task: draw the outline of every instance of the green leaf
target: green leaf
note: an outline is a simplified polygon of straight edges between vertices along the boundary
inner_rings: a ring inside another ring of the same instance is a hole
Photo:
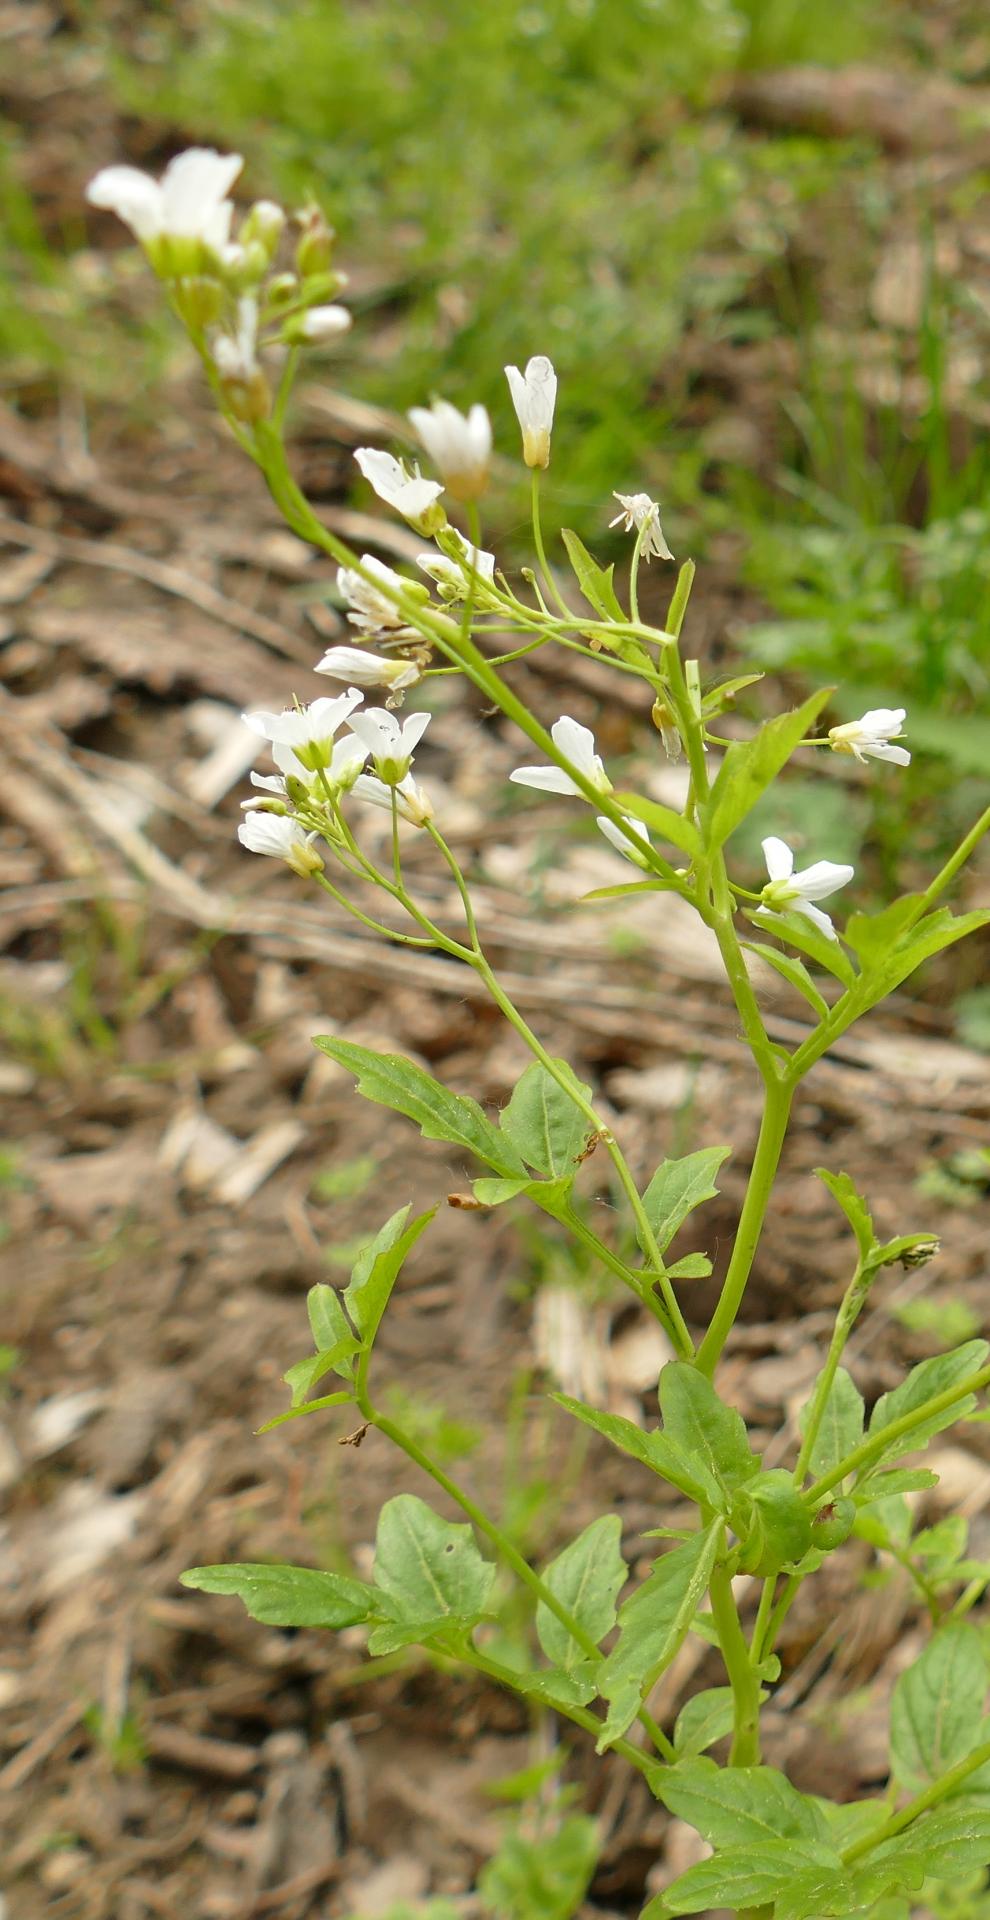
[[[689,1457],[675,1440],[656,1430],[645,1432],[623,1416],[600,1412],[562,1393],[554,1393],[550,1396],[568,1412],[625,1452],[637,1459],[698,1504],[720,1505],[723,1490],[704,1462]]]
[[[654,1174],[643,1196],[643,1204],[662,1255],[694,1208],[718,1194],[713,1178],[733,1150],[727,1146],[701,1149],[677,1159],[665,1160]]]
[[[660,1559],[649,1576],[619,1610],[619,1638],[598,1672],[598,1690],[610,1707],[597,1743],[599,1753],[628,1730],[646,1695],[675,1656],[685,1638],[706,1589],[723,1535],[722,1521],[718,1520]]]
[[[836,1371],[826,1401],[820,1428],[809,1461],[810,1472],[816,1479],[822,1477],[854,1450],[862,1438],[864,1421],[864,1401],[849,1373],[840,1366]],[[798,1416],[800,1433],[804,1436],[811,1405],[810,1399]]]
[[[816,1843],[830,1844],[830,1831],[826,1817],[813,1799],[797,1791],[782,1773],[770,1767],[721,1768],[712,1761],[701,1757],[685,1761],[659,1775],[656,1791],[671,1812],[690,1823],[712,1846],[761,1845],[768,1839],[799,1840],[809,1845]]]
[[[722,1403],[710,1381],[688,1362],[669,1362],[660,1373],[659,1391],[664,1437],[675,1442],[695,1472],[700,1465],[727,1495],[751,1481],[760,1471],[760,1461],[751,1451],[745,1423],[740,1414]]]
[[[990,1809],[951,1803],[936,1808],[920,1817],[895,1838],[881,1844],[869,1857],[864,1869],[868,1874],[879,1873],[889,1885],[918,1889],[925,1878],[943,1879],[954,1883],[967,1874],[985,1867],[990,1856]]]
[[[210,1593],[239,1597],[251,1617],[263,1623],[283,1627],[343,1628],[365,1621],[378,1610],[375,1590],[359,1581],[336,1574],[292,1566],[247,1563],[192,1568],[179,1575],[183,1586]]]
[[[844,1172],[834,1174],[818,1166],[814,1171],[842,1210],[854,1233],[861,1257],[865,1259],[876,1246],[876,1242],[872,1218],[866,1201],[858,1191],[849,1175]]]
[[[399,1054],[375,1052],[331,1036],[317,1036],[314,1042],[321,1050],[357,1076],[358,1090],[367,1098],[400,1113],[416,1122],[425,1138],[446,1141],[470,1151],[501,1174],[511,1177],[525,1174],[524,1167],[507,1137],[489,1121],[475,1100],[452,1093],[429,1074]]]
[[[345,1404],[354,1404],[354,1392],[343,1389],[291,1407],[262,1424],[256,1431],[258,1435],[263,1435],[291,1421],[314,1414],[327,1408]]]
[[[674,1727],[673,1742],[678,1758],[684,1759],[702,1754],[705,1749],[732,1732],[734,1723],[734,1698],[730,1686],[706,1689],[689,1698],[678,1714]]]
[[[291,1390],[293,1408],[298,1408],[313,1385],[332,1370],[350,1380],[353,1374],[352,1356],[361,1350],[362,1343],[349,1331],[331,1347],[294,1363],[282,1377]]]
[[[870,1474],[855,1484],[852,1490],[852,1496],[859,1509],[877,1503],[885,1503],[904,1493],[927,1490],[938,1484],[938,1474],[925,1469],[901,1469]],[[860,1537],[870,1539],[871,1535],[857,1522],[856,1532]],[[908,1524],[905,1538],[910,1537],[910,1525]]]
[[[984,1736],[983,1715],[988,1678],[986,1660],[978,1630],[966,1621],[949,1622],[935,1631],[918,1660],[897,1678],[892,1695],[890,1723],[891,1749],[894,1777],[911,1794],[926,1787],[974,1749]]]
[[[597,1823],[590,1815],[569,1813],[556,1828],[531,1840],[513,1827],[504,1835],[494,1856],[483,1867],[477,1881],[482,1908],[504,1920],[570,1920],[582,1903],[597,1863],[601,1840]]]
[[[765,931],[770,931],[815,961],[848,988],[853,986],[858,978],[852,965],[837,939],[831,939],[814,926],[805,915],[794,913],[761,912],[758,919],[753,915],[746,915]]]
[[[616,1623],[616,1598],[628,1577],[628,1569],[619,1550],[622,1524],[618,1515],[605,1515],[593,1522],[546,1567],[541,1579],[597,1645]],[[540,1644],[548,1659],[566,1672],[588,1660],[586,1652],[571,1636],[555,1615],[540,1601],[536,1613],[536,1629]]]
[[[545,1668],[513,1675],[512,1686],[527,1696],[567,1711],[570,1707],[587,1705],[597,1694],[597,1664],[588,1659],[566,1672],[558,1667]]]
[[[634,793],[621,792],[614,795],[616,803],[623,811],[642,821],[653,832],[672,844],[693,859],[700,858],[703,850],[700,836],[693,822],[677,811]]]
[[[403,1230],[409,1210],[408,1205],[395,1213],[358,1257],[343,1296],[349,1314],[366,1348],[372,1345],[394,1284],[410,1251],[436,1213],[435,1206],[422,1214]]]
[[[673,1915],[705,1913],[722,1908],[737,1913],[777,1903],[788,1888],[806,1898],[809,1885],[822,1886],[832,1880],[843,1894],[845,1875],[839,1855],[825,1846],[810,1847],[792,1840],[768,1839],[758,1846],[740,1846],[721,1852],[689,1869],[665,1890],[658,1912]],[[797,1909],[806,1915],[853,1911],[850,1905],[840,1907],[819,1905]],[[797,1920],[797,1912],[791,1908],[791,1920]],[[782,1910],[774,1904],[775,1915]]]
[[[329,1351],[341,1340],[353,1334],[353,1329],[346,1315],[337,1289],[325,1283],[319,1283],[308,1290],[307,1298],[307,1311],[314,1344],[319,1352]]]
[[[914,1367],[900,1386],[877,1401],[869,1423],[869,1436],[881,1436],[884,1428],[906,1415],[922,1408],[931,1399],[951,1389],[983,1366],[988,1350],[987,1342],[976,1338],[944,1355],[935,1356]],[[926,1419],[891,1443],[881,1458],[888,1461],[921,1449],[936,1434],[961,1419],[977,1403],[971,1394]]]
[[[695,1252],[683,1256],[666,1269],[668,1279],[692,1279],[708,1277],[712,1271],[712,1261],[705,1253]]]
[[[416,1496],[404,1494],[388,1500],[379,1514],[374,1563],[375,1586],[384,1597],[390,1617],[401,1625],[442,1621],[464,1627],[476,1621],[484,1612],[495,1576],[495,1566],[482,1558],[469,1525],[447,1522]]]
[[[534,1061],[522,1075],[500,1117],[501,1130],[524,1161],[540,1173],[550,1177],[571,1175],[592,1129],[586,1116],[539,1061]],[[578,1080],[566,1062],[558,1059],[555,1063],[585,1101],[590,1101],[593,1089]]]
[[[762,794],[776,777],[815,722],[833,690],[826,688],[814,694],[799,708],[768,721],[753,738],[745,742],[734,742],[726,751],[713,786],[703,808],[703,822],[708,843],[713,849],[722,846],[751,811]]]
[[[603,570],[594,560],[576,533],[569,529],[561,529],[561,536],[582,595],[603,620],[627,623],[627,617],[616,595],[613,584],[614,564]]]
[[[819,1019],[825,1019],[829,1011],[828,1005],[815,985],[803,962],[792,955],[782,953],[766,943],[749,941],[741,943],[745,949],[759,956],[794,987],[811,1006]]]
[[[902,936],[908,922],[916,912],[919,904],[924,897],[920,894],[909,894],[901,897],[880,911],[870,915],[857,911],[850,916],[845,933],[846,942],[856,955],[864,972],[869,972],[877,965],[885,965]]]
[[[529,1197],[544,1210],[559,1218],[563,1215],[573,1184],[573,1173],[554,1180],[528,1178],[506,1179],[480,1178],[471,1183],[475,1198],[485,1207],[495,1207],[521,1196]]]

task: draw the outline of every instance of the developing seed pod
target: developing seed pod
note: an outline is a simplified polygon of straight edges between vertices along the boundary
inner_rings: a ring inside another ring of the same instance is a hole
[[[786,1469],[775,1469],[764,1473],[744,1490],[750,1504],[749,1523],[743,1539],[739,1570],[762,1577],[769,1577],[800,1561],[813,1543],[811,1519],[799,1493],[795,1489],[792,1476]]]
[[[845,1543],[853,1531],[857,1510],[854,1502],[846,1497],[820,1508],[812,1521],[811,1544],[822,1551],[828,1552]]]

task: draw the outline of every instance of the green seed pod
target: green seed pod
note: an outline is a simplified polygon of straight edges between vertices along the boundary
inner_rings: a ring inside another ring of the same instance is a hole
[[[843,1498],[819,1508],[812,1524],[812,1544],[818,1549],[828,1552],[843,1544],[851,1535],[856,1519],[856,1505],[851,1499]]]

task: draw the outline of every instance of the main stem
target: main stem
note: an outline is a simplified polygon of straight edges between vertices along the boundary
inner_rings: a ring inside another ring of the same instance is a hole
[[[713,1618],[718,1632],[720,1647],[733,1695],[734,1707],[734,1732],[729,1761],[730,1766],[754,1766],[760,1763],[759,1705],[760,1701],[760,1684],[752,1657],[743,1635],[729,1574],[724,1566],[716,1566],[712,1573],[709,1588]]]

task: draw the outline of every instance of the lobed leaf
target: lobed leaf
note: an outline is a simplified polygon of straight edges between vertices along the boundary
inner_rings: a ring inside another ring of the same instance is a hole
[[[598,1691],[610,1706],[596,1746],[599,1753],[624,1734],[635,1718],[643,1699],[672,1660],[686,1637],[708,1584],[723,1535],[722,1521],[717,1520],[659,1559],[650,1575],[619,1610],[619,1638],[598,1672]]]
[[[809,1469],[814,1478],[822,1477],[853,1451],[862,1438],[864,1422],[864,1405],[863,1398],[847,1370],[840,1366],[836,1371],[827,1397],[819,1430],[809,1461]],[[810,1398],[798,1415],[799,1431],[804,1435],[811,1406]]]
[[[925,1788],[973,1750],[985,1736],[984,1705],[988,1682],[987,1665],[979,1632],[967,1621],[948,1622],[934,1633],[918,1659],[896,1681],[891,1700],[890,1733],[894,1776],[900,1785],[912,1793]]]
[[[417,1496],[402,1494],[387,1501],[379,1514],[374,1561],[374,1583],[393,1621],[405,1627],[428,1621],[469,1626],[484,1613],[495,1577],[496,1567],[480,1555],[471,1526],[445,1521]]]
[[[659,1395],[664,1437],[674,1442],[689,1461],[692,1471],[703,1465],[707,1477],[714,1480],[726,1498],[760,1473],[760,1461],[751,1451],[745,1423],[738,1412],[722,1403],[710,1381],[688,1362],[673,1361],[661,1369]]]
[[[447,1141],[469,1151],[500,1173],[509,1177],[525,1175],[523,1164],[508,1138],[490,1122],[474,1099],[454,1094],[413,1062],[397,1054],[375,1052],[332,1036],[317,1036],[314,1043],[325,1053],[357,1076],[358,1089],[366,1098],[413,1119],[425,1138]]]
[[[521,1158],[539,1173],[552,1178],[572,1174],[591,1130],[587,1117],[539,1061],[534,1061],[523,1073],[500,1117],[501,1130]],[[592,1088],[577,1080],[566,1061],[560,1060],[554,1063],[574,1085],[576,1091],[588,1102],[592,1098]]]
[[[598,1644],[616,1623],[616,1599],[628,1577],[628,1569],[619,1549],[622,1524],[618,1515],[605,1515],[594,1521],[544,1569],[541,1577],[555,1597],[565,1606],[591,1640]],[[546,1657],[567,1673],[587,1662],[587,1651],[577,1643],[554,1613],[541,1600],[536,1609],[536,1632]]]
[[[945,1354],[932,1357],[914,1367],[899,1387],[881,1396],[874,1406],[868,1429],[870,1437],[881,1436],[884,1428],[910,1413],[921,1410],[927,1402],[954,1387],[983,1366],[989,1349],[986,1340],[973,1339]],[[923,1448],[934,1435],[958,1421],[976,1404],[973,1396],[968,1396],[922,1420],[908,1432],[893,1440],[882,1456],[886,1462]]]
[[[713,1178],[733,1149],[720,1146],[700,1149],[681,1158],[665,1160],[653,1175],[641,1198],[662,1255],[691,1213],[700,1205],[719,1193]]]
[[[741,1845],[761,1845],[768,1839],[798,1840],[809,1846],[816,1843],[830,1844],[830,1830],[827,1819],[815,1801],[794,1788],[783,1773],[766,1766],[723,1769],[710,1760],[699,1757],[685,1761],[666,1771],[657,1782],[657,1794],[672,1813],[691,1824],[709,1844],[719,1848]]]
[[[819,1166],[814,1171],[843,1212],[855,1236],[861,1257],[865,1259],[872,1251],[876,1244],[873,1222],[866,1200],[858,1191],[850,1176],[844,1172],[834,1174]]]
[[[550,1396],[576,1418],[659,1475],[696,1503],[718,1507],[723,1499],[723,1488],[704,1463],[689,1457],[675,1440],[657,1430],[645,1432],[623,1416],[600,1412],[559,1391]]]
[[[408,1227],[403,1226],[410,1210],[408,1205],[395,1213],[358,1257],[343,1296],[349,1314],[360,1335],[363,1346],[371,1347],[394,1284],[411,1249],[436,1214],[435,1206],[416,1218]]]
[[[569,529],[561,529],[561,536],[582,595],[603,620],[627,623],[627,616],[618,599],[613,585],[614,563],[606,569],[600,568],[575,532]]]
[[[375,1590],[356,1579],[317,1570],[260,1563],[245,1563],[191,1568],[179,1575],[182,1585],[205,1592],[239,1597],[251,1617],[261,1622],[281,1627],[341,1629],[368,1620],[378,1609]]]

